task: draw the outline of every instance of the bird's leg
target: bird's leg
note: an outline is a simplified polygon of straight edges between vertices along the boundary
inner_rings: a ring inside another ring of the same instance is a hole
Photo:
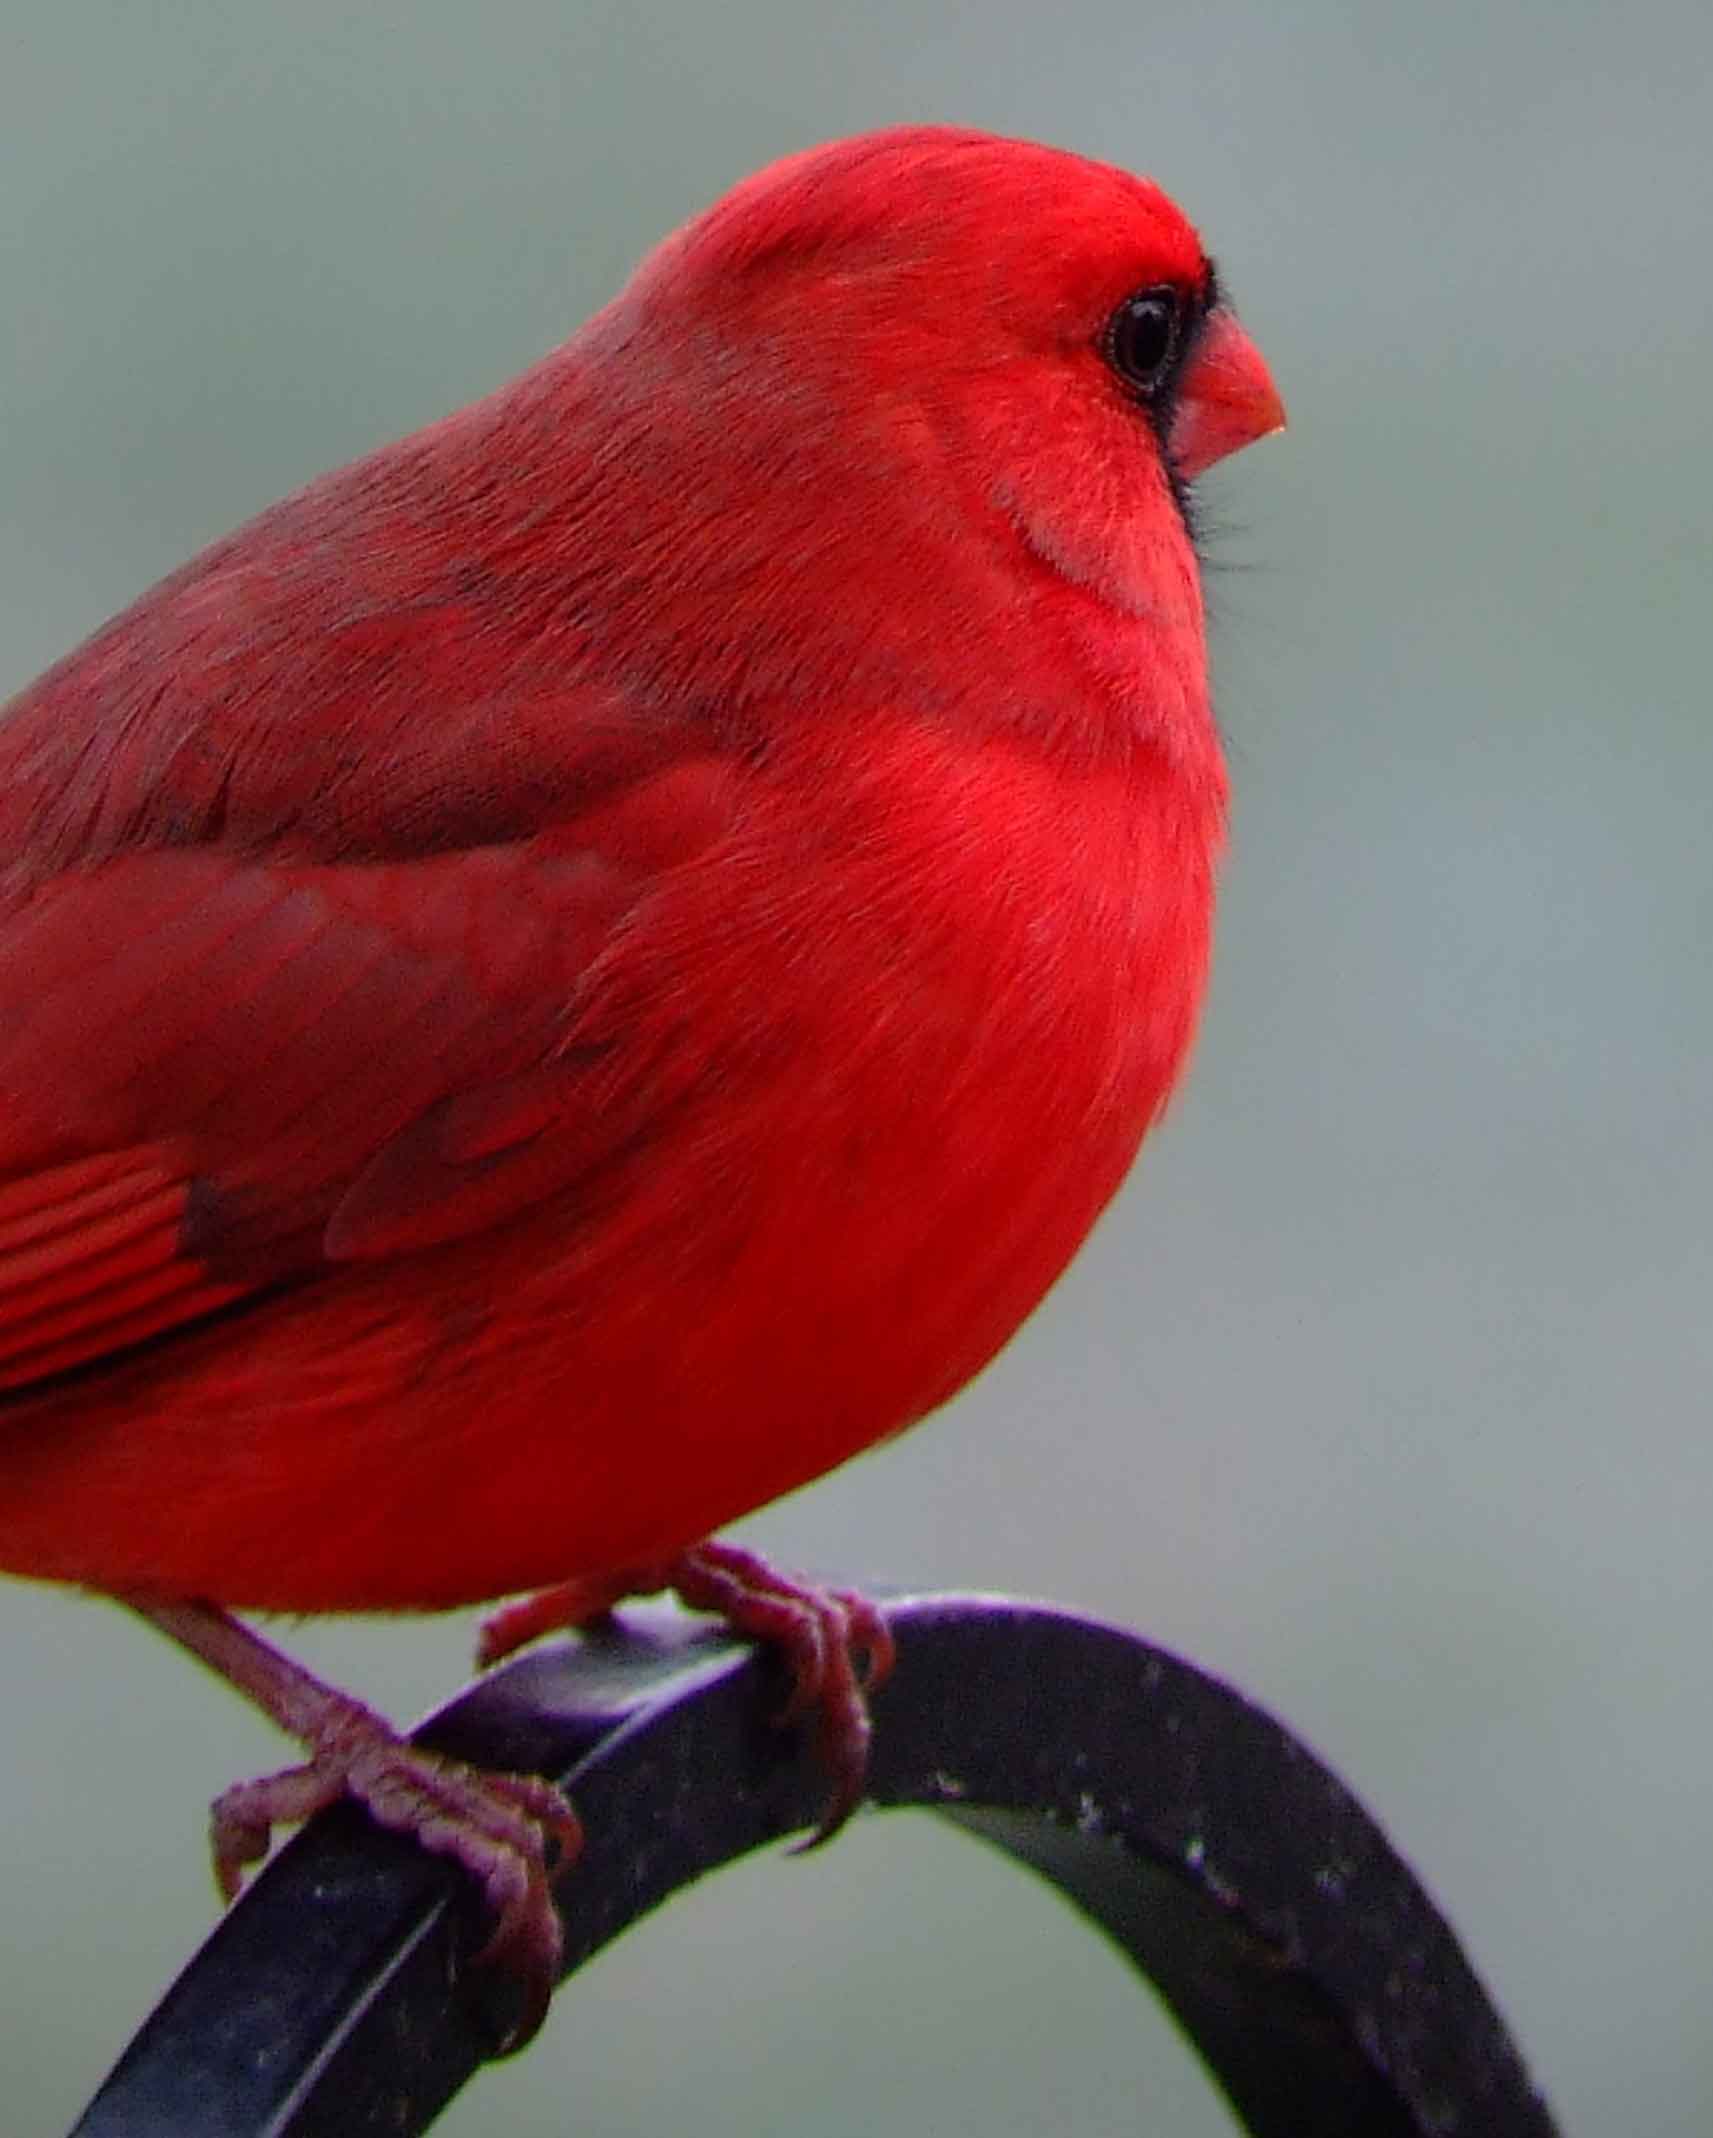
[[[805,1848],[819,1846],[839,1830],[861,1801],[872,1738],[867,1696],[885,1682],[895,1663],[894,1639],[880,1610],[857,1592],[820,1586],[783,1574],[753,1552],[710,1540],[655,1564],[571,1580],[508,1605],[485,1623],[478,1648],[478,1663],[488,1665],[542,1634],[584,1624],[604,1615],[628,1597],[670,1592],[690,1608],[719,1616],[738,1633],[780,1649],[791,1673],[792,1691],[779,1720],[791,1723],[813,1710],[816,1718],[816,1753],[832,1779],[832,1796]]]
[[[377,1713],[317,1678],[223,1610],[202,1603],[164,1603],[131,1598],[131,1607],[234,1686],[310,1753],[307,1763],[228,1788],[211,1806],[211,1841],[216,1882],[228,1902],[238,1894],[246,1867],[266,1857],[274,1825],[298,1822],[345,1796],[357,1802],[381,1825],[410,1835],[427,1851],[449,1857],[476,1878],[494,1915],[494,1930],[478,1957],[515,1975],[525,1992],[525,2014],[507,2047],[520,2047],[538,2030],[559,1970],[563,1935],[547,1882],[576,1859],[583,1836],[574,1812],[556,1787],[536,1776],[482,1771],[407,1742]]]

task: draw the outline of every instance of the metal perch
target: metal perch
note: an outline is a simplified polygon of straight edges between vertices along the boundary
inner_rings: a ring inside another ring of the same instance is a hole
[[[1283,1726],[1213,1679],[1127,1633],[1041,1606],[982,1596],[926,1595],[890,1601],[901,1667],[878,1700],[870,1795],[880,1807],[925,1806],[1041,1873],[1116,1944],[1172,2009],[1247,2130],[1259,2138],[1554,2137],[1551,2118],[1448,1926],[1362,1806]],[[74,2130],[74,2138],[406,2138],[425,2129],[505,2034],[504,1985],[468,1964],[486,1929],[462,1875],[344,1808],[319,1818],[272,1863],[168,1990]],[[587,1852],[560,1889],[567,1922],[567,1974],[679,1888],[747,1852],[815,1824],[826,1784],[797,1733],[773,1727],[780,1684],[769,1661],[684,1613],[654,1606],[594,1634],[536,1649],[480,1681],[425,1724],[419,1737],[473,1762],[541,1771],[567,1783],[588,1826]]]

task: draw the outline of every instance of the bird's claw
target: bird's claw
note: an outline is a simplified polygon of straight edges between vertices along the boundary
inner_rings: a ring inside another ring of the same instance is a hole
[[[475,1957],[475,1965],[496,1967],[516,1979],[523,1993],[524,2011],[503,2047],[520,2048],[538,2031],[559,1973],[563,1940],[549,1882],[573,1863],[582,1846],[582,1827],[560,1790],[538,1776],[483,1771],[400,1739],[378,1716],[352,1702],[322,1733],[308,1763],[228,1788],[211,1807],[211,1842],[216,1882],[227,1901],[237,1896],[246,1868],[266,1856],[275,1826],[298,1823],[342,1798],[359,1803],[379,1825],[412,1836],[423,1849],[453,1860],[476,1880],[493,1917],[493,1930]]]
[[[844,1825],[863,1798],[872,1733],[867,1698],[890,1677],[896,1658],[895,1641],[882,1611],[857,1591],[826,1588],[782,1573],[756,1554],[720,1542],[706,1542],[656,1564],[568,1582],[508,1605],[487,1622],[480,1639],[478,1659],[486,1665],[543,1633],[602,1617],[625,1598],[671,1591],[689,1608],[719,1616],[737,1633],[781,1651],[792,1685],[777,1720],[785,1726],[816,1715],[814,1747],[834,1786],[818,1824],[796,1852],[819,1847]]]

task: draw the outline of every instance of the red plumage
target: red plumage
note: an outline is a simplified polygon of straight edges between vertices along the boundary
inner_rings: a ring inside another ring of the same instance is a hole
[[[1182,482],[1281,416],[1188,224],[1148,183],[1044,149],[925,129],[841,144],[762,173],[658,250],[618,300],[530,373],[476,406],[314,484],[185,566],[12,702],[0,740],[0,1567],[122,1593],[297,1610],[443,1606],[661,1559],[933,1409],[1001,1345],[1058,1274],[1120,1181],[1183,1062],[1202,988],[1225,797]],[[1165,291],[1178,343],[1152,386],[1112,326],[1137,291]]]

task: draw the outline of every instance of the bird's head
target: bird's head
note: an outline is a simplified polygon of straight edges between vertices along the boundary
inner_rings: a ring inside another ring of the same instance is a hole
[[[1188,484],[1218,459],[1282,425],[1284,408],[1260,355],[1231,312],[1193,227],[1154,183],[1061,151],[951,128],[901,128],[809,150],[753,175],[656,249],[582,345],[634,416],[625,453],[679,470],[677,536],[702,557],[723,556],[750,614],[770,567],[746,542],[770,544],[776,581],[792,559],[823,586],[843,575],[850,639],[870,638],[929,577],[944,597],[941,615],[979,631],[1021,588],[1049,594],[1064,583],[1181,643],[1185,673],[1200,660],[1200,587],[1186,512]]]
[[[1284,407],[1261,356],[1228,306],[1193,226],[1154,183],[1066,152],[954,128],[892,129],[800,153],[751,176],[658,249],[634,287],[683,321],[693,315],[729,358],[782,352],[792,372],[845,381],[851,398],[892,407],[983,409],[1011,450],[1041,449],[1054,433],[1073,449],[1102,448],[1116,464],[1158,462],[1170,481],[1187,482],[1226,455],[1284,425]]]

